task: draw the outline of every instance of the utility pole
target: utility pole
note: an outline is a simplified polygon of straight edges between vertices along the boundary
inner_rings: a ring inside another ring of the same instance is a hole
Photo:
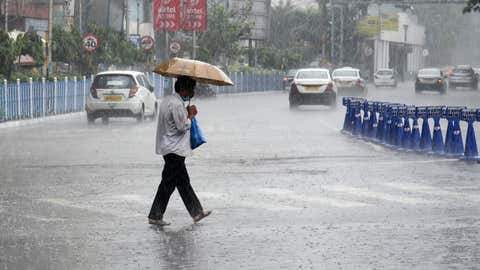
[[[83,14],[82,9],[83,8],[82,5],[83,0],[79,0],[79,16],[78,14],[79,18],[79,30],[81,34],[83,34],[82,19]]]
[[[111,0],[108,0],[107,6],[107,10],[106,25],[109,29],[110,26],[110,20],[111,4]]]
[[[136,32],[138,36],[140,32],[140,22],[139,15],[140,5],[139,0],[137,0],[137,28]]]
[[[343,65],[343,51],[344,33],[344,9],[343,11],[344,6],[340,6],[341,28],[340,29],[340,54],[339,61],[340,65]]]
[[[129,40],[129,31],[130,33],[129,24],[130,23],[129,16],[129,0],[125,0],[126,4],[125,5],[125,10],[126,18],[125,16],[126,24],[126,40]]]
[[[331,16],[331,53],[330,51],[331,55],[330,59],[332,65],[333,63],[334,65],[334,26],[335,18],[334,11],[333,0],[330,0]]]
[[[8,0],[5,0],[4,6],[5,14],[5,32],[8,32]]]
[[[49,10],[48,25],[47,54],[47,64],[46,69],[47,77],[49,74],[49,67],[52,60],[52,49],[51,51],[52,44],[53,30],[52,32],[53,18],[53,0],[50,0],[49,3]]]

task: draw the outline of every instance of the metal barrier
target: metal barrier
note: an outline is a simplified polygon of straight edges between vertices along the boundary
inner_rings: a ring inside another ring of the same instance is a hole
[[[21,82],[18,80],[14,83],[8,83],[5,79],[0,85],[0,122],[44,117],[52,115],[64,114],[84,111],[86,98],[88,94],[93,77],[87,78],[85,76],[81,78],[72,77],[56,78],[52,81],[46,81],[44,78],[40,81],[35,81]],[[282,73],[276,73],[270,74],[264,73],[242,72],[234,72],[227,75],[234,81],[235,86],[213,86],[213,90],[218,94],[230,93],[253,92],[275,90],[283,90]],[[147,75],[152,83],[157,97],[166,95],[164,90],[172,87],[171,80],[155,73],[148,73]]]
[[[455,157],[466,160],[480,161],[475,135],[474,122],[480,122],[480,109],[468,108],[460,106],[418,106],[394,103],[371,101],[362,98],[352,97],[344,97],[342,103],[346,109],[342,132],[366,140],[379,143],[403,151],[413,151],[437,155],[443,155]],[[465,148],[463,142],[460,121],[466,122],[467,126]],[[441,127],[441,119],[446,119],[448,125],[444,141]],[[433,120],[433,135],[430,128],[430,119]],[[419,120],[421,120],[422,126],[420,131]]]

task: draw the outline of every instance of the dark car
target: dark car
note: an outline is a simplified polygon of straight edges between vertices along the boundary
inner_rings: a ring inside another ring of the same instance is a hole
[[[283,78],[283,86],[284,90],[289,90],[292,82],[296,73],[299,70],[297,69],[289,69],[286,74]]]
[[[216,92],[209,86],[211,85],[201,83],[197,83],[196,87],[195,88],[195,97],[199,98],[203,98],[216,97]]]
[[[419,71],[416,77],[415,86],[415,93],[419,93],[425,90],[433,91],[437,91],[442,94],[446,94],[447,89],[446,84],[443,73],[440,69],[436,68],[427,68],[419,70]]]
[[[457,87],[466,87],[474,89],[478,89],[478,84],[479,76],[472,67],[468,66],[456,66],[452,71],[452,73],[449,78],[449,88],[454,89]]]

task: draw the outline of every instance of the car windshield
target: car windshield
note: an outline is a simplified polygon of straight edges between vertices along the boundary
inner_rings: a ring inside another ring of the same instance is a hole
[[[337,77],[357,77],[358,72],[355,70],[337,70],[333,72],[332,76]]]
[[[420,75],[418,76],[440,76],[440,70],[436,69],[424,69],[420,70],[418,74]]]
[[[132,76],[128,75],[116,74],[108,74],[104,75],[97,75],[95,78],[93,85],[95,88],[106,89],[119,89],[132,88],[135,84],[134,80],[133,80]]]
[[[328,73],[327,71],[321,70],[306,70],[304,71],[299,71],[297,77],[299,79],[327,79],[329,78]]]
[[[376,73],[379,75],[391,75],[394,73],[390,70],[380,70]]]

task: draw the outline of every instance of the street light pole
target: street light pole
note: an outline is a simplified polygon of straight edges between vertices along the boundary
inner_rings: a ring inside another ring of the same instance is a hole
[[[335,63],[334,62],[334,21],[335,23],[333,0],[330,0],[331,16],[331,60],[331,64]]]
[[[138,36],[140,32],[139,28],[140,30],[140,22],[139,15],[140,5],[139,0],[137,0],[137,32],[136,30]]]
[[[48,26],[48,30],[47,49],[47,62],[46,69],[47,77],[49,74],[49,67],[52,60],[52,49],[51,51],[52,45],[52,41],[53,33],[52,29],[53,23],[53,0],[50,0],[49,3],[49,9]]]
[[[5,32],[8,32],[8,0],[5,0],[4,6],[5,10]]]

